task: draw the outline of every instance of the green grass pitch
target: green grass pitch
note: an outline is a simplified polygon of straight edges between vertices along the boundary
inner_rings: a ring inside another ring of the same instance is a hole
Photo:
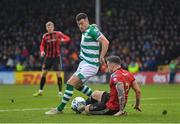
[[[142,92],[142,99],[141,104],[143,112],[138,112],[132,109],[132,106],[135,101],[134,92],[130,91],[129,100],[126,107],[126,111],[129,112],[127,116],[118,117],[101,115],[101,116],[94,115],[76,114],[71,110],[70,106],[71,100],[65,109],[63,114],[54,115],[50,116],[45,115],[44,112],[48,110],[52,107],[56,107],[60,101],[60,99],[57,95],[57,85],[46,85],[43,96],[35,98],[31,95],[38,90],[38,85],[0,85],[0,123],[7,123],[5,122],[14,123],[12,122],[21,123],[25,122],[28,123],[60,123],[122,123],[130,122],[135,123],[151,123],[156,122],[160,123],[169,122],[180,122],[180,85],[151,85],[141,86]],[[90,86],[93,90],[97,89],[100,90],[104,90],[108,91],[110,86],[103,84],[98,84],[94,85],[92,84],[88,86]],[[74,96],[80,96],[87,98],[79,92],[75,90]],[[163,110],[167,110],[167,114],[164,115],[162,114]]]

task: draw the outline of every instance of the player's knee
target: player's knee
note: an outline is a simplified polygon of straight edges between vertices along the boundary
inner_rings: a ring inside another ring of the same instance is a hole
[[[71,85],[75,87],[75,83],[71,80],[69,80],[68,79],[67,84]]]
[[[89,113],[90,104],[86,106],[85,107],[85,113]]]
[[[99,90],[98,92],[97,90],[93,92],[91,96],[92,96],[93,99],[98,100],[99,96]]]
[[[61,78],[61,72],[56,72],[57,77],[60,78]]]
[[[61,76],[57,76],[58,80],[61,81],[62,81],[62,80]]]
[[[77,85],[75,85],[75,89],[78,90],[82,89],[81,88],[81,86]]]
[[[42,73],[42,77],[45,77],[47,75],[47,71],[43,71]]]
[[[78,78],[74,76],[72,76],[67,82],[67,84],[69,84],[75,87],[80,81],[79,78]]]
[[[83,84],[81,83],[77,83],[75,86],[75,87],[77,90],[81,90],[83,86]]]
[[[68,79],[67,84],[70,84],[71,86],[71,81],[69,80]]]

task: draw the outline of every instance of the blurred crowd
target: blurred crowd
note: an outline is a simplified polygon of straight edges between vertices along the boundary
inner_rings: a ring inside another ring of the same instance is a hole
[[[106,0],[101,0],[101,29],[104,34],[110,41],[110,46],[108,54],[119,55],[124,61],[124,66],[128,68],[135,67],[137,71],[156,71],[158,65],[167,64],[173,59],[177,58],[180,54],[180,2],[177,0],[145,0],[147,1],[139,0],[113,0],[113,2]],[[78,62],[79,46],[81,37],[81,33],[76,24],[75,17],[77,13],[84,12],[88,14],[91,23],[94,23],[95,19],[94,15],[95,13],[95,1],[79,0],[80,1],[66,0],[38,0],[34,1],[14,0],[13,2],[10,0],[1,0],[0,5],[0,37],[0,71],[4,70],[8,71],[15,70],[21,71],[22,70],[41,70],[41,66],[43,58],[40,57],[39,50],[39,46],[41,41],[42,35],[46,32],[45,27],[45,23],[50,20],[55,23],[56,30],[59,30],[70,36],[72,40],[69,44],[62,44],[63,71],[72,71],[76,69]]]
[[[103,31],[105,31],[108,37],[111,39],[112,43],[109,51],[111,55],[112,54],[118,54],[124,60],[127,65],[131,64],[132,65],[138,64],[140,70],[145,71],[152,71],[157,70],[157,65],[164,64],[169,64],[170,60],[179,56],[180,54],[180,11],[180,2],[177,0],[145,0],[147,1],[139,0],[121,0],[121,2],[118,0],[114,0],[114,2],[110,3],[107,1],[102,2],[103,13],[102,18],[103,16],[102,23]]]

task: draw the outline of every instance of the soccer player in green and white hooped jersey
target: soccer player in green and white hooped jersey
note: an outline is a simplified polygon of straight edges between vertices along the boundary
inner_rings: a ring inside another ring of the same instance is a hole
[[[80,46],[81,47],[80,54],[80,59],[82,60],[79,65],[77,70],[76,71],[70,78],[67,82],[67,84],[66,89],[61,102],[58,106],[57,108],[54,108],[49,111],[48,111],[44,114],[48,114],[49,115],[61,113],[63,110],[65,106],[70,99],[72,97],[74,88],[85,94],[90,97],[92,93],[92,90],[88,86],[83,83],[84,81],[85,80],[90,77],[96,75],[99,69],[100,63],[105,63],[104,58],[107,52],[109,44],[109,42],[106,38],[99,30],[95,24],[90,25],[89,22],[87,15],[84,13],[79,13],[76,17],[76,21],[79,28],[82,33],[81,43]]]

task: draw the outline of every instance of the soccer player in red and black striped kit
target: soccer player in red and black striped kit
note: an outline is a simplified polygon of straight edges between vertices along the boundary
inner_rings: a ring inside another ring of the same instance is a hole
[[[47,72],[48,72],[52,67],[55,72],[56,70],[57,79],[57,81],[59,92],[58,94],[61,96],[62,94],[62,87],[61,68],[62,65],[61,60],[61,54],[60,45],[61,41],[65,42],[69,42],[70,41],[70,37],[66,35],[59,31],[54,31],[54,23],[50,21],[49,20],[46,24],[46,27],[47,33],[44,34],[41,43],[40,48],[41,56],[44,57],[44,61],[42,67],[42,75],[40,83],[40,88],[38,92],[32,95],[34,96],[34,97],[43,95],[42,94],[44,85],[45,85]]]
[[[111,74],[112,72],[109,84],[110,88],[110,93],[108,93],[105,91],[94,91],[91,96],[86,100],[86,104],[85,109],[84,106],[83,106],[79,109],[83,110],[84,109],[86,113],[96,115],[112,115],[117,116],[126,115],[125,108],[128,98],[128,94],[130,89],[132,88],[134,91],[136,95],[136,102],[134,106],[134,109],[141,112],[142,111],[140,105],[141,94],[141,90],[138,84],[139,82],[135,79],[133,75],[126,70],[122,69],[121,66],[121,59],[117,56],[110,56],[106,58],[108,69],[108,70]]]

